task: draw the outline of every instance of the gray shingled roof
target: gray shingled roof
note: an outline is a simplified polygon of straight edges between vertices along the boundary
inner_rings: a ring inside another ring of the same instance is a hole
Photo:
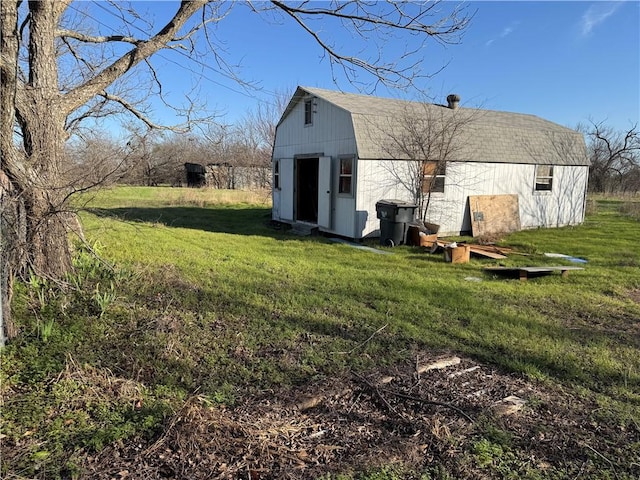
[[[581,134],[573,130],[532,115],[480,109],[460,108],[453,110],[446,106],[348,93],[309,87],[299,87],[282,117],[282,120],[299,100],[309,94],[316,96],[350,113],[355,131],[359,159],[404,158],[399,151],[390,156],[389,139],[391,135],[402,135],[403,119],[426,115],[435,121],[455,122],[454,118],[466,119],[452,160],[482,162],[569,165],[589,165],[584,139]]]

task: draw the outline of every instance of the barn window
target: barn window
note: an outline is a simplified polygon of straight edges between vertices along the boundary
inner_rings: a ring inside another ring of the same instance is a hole
[[[549,165],[536,165],[535,187],[535,191],[552,191],[553,173],[553,166]]]
[[[422,167],[422,193],[444,193],[445,182],[446,164],[443,162],[427,161],[429,162],[423,162]]]
[[[340,157],[339,184],[339,194],[352,194],[353,165],[353,157]]]
[[[305,126],[314,124],[313,123],[313,101],[314,100],[310,99],[309,100],[305,100]]]
[[[277,190],[281,189],[280,188],[279,171],[279,160],[275,160],[274,167],[273,188]]]

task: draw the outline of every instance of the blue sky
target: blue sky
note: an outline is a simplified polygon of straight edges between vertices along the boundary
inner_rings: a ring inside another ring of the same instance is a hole
[[[640,1],[596,2],[467,2],[468,11],[476,13],[460,45],[445,46],[432,43],[422,50],[424,73],[433,73],[445,67],[431,78],[420,82],[420,88],[441,103],[449,92],[461,95],[463,106],[468,106],[533,114],[572,128],[590,118],[623,129],[640,122]],[[225,57],[232,63],[240,64],[239,75],[257,83],[260,88],[246,92],[231,80],[216,73],[211,55],[204,66],[185,57],[165,52],[153,62],[159,69],[165,90],[178,102],[191,87],[196,86],[210,108],[224,114],[223,121],[231,123],[261,102],[273,102],[275,91],[292,91],[298,85],[358,91],[339,76],[338,87],[333,81],[329,63],[312,39],[289,19],[259,16],[240,2],[217,27],[216,36],[226,50]],[[349,32],[328,23],[321,26],[337,45],[354,45]],[[145,2],[140,8],[147,9],[160,19],[174,11],[178,2]],[[376,89],[375,94],[410,99],[417,96],[416,92]],[[392,57],[402,50],[403,41],[385,45],[384,53]],[[156,104],[154,114],[159,121],[170,117],[170,113]],[[444,9],[456,6],[455,2],[445,2]],[[359,45],[348,53],[357,53]],[[202,70],[204,77],[193,74]]]

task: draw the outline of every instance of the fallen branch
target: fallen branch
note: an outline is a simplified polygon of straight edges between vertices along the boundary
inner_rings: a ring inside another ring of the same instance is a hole
[[[405,419],[395,408],[393,408],[382,394],[384,393],[398,397],[407,400],[413,401],[419,403],[444,407],[455,411],[465,418],[471,423],[475,421],[466,413],[458,407],[448,403],[430,400],[425,399],[383,388],[379,388],[371,384],[368,380],[354,372],[351,373],[356,377],[378,396],[388,408],[399,416],[400,418]]]
[[[616,465],[608,458],[585,442],[580,442],[581,444],[589,449],[595,454],[602,459],[608,463],[613,470],[614,475],[616,479],[619,478],[615,469]]]
[[[391,391],[393,390],[382,389],[382,391],[407,400],[414,401],[419,403],[432,405],[439,406],[451,409],[455,411],[467,419],[470,423],[474,423],[474,420],[466,413],[460,408],[448,403],[430,400],[428,400],[399,392]]]
[[[468,373],[472,372],[481,368],[480,365],[475,365],[477,366],[470,367],[466,369],[460,371],[454,372],[448,375],[448,378],[452,378]]]
[[[365,378],[354,372],[351,373],[356,377],[370,389],[382,402],[388,410],[392,412],[402,420],[408,423],[408,419],[402,414],[395,409],[381,393],[379,388],[372,384]]]
[[[454,366],[460,364],[461,360],[459,357],[454,356],[449,358],[442,359],[427,365],[419,366],[417,368],[417,373],[421,374],[431,370],[437,370],[446,368],[450,366]]]

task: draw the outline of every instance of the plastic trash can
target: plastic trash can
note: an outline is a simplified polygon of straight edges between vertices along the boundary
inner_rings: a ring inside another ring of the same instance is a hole
[[[401,245],[406,243],[406,237],[409,224],[414,223],[415,211],[418,205],[399,200],[381,200],[376,203],[377,218],[380,219],[380,244],[386,246],[392,246]]]

